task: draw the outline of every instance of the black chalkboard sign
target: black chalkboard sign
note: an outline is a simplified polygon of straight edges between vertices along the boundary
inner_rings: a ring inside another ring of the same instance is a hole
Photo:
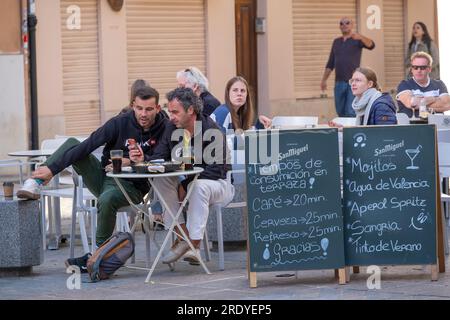
[[[335,269],[344,267],[343,220],[341,202],[338,151],[338,135],[336,129],[306,129],[304,130],[292,130],[252,131],[246,133],[246,158],[249,254],[249,266],[251,272],[258,272],[282,270]]]
[[[436,181],[435,130],[431,125],[416,125],[412,126],[361,127],[344,129],[343,159],[344,169],[344,195],[343,204],[344,208],[346,265],[365,265],[436,264]]]

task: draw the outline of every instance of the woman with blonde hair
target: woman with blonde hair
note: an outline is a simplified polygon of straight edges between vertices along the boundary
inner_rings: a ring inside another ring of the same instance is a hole
[[[396,106],[391,96],[387,93],[382,93],[377,82],[377,77],[374,71],[369,68],[360,67],[354,71],[352,77],[349,81],[352,92],[355,97],[352,103],[352,107],[356,114],[356,125],[383,125],[396,124]]]
[[[397,124],[396,113],[396,106],[391,96],[387,93],[382,93],[377,81],[377,77],[375,73],[372,69],[365,67],[358,67],[353,73],[349,82],[352,92],[355,97],[352,103],[352,107],[356,114],[355,125],[386,125]],[[335,127],[341,127],[342,125],[337,124],[330,120],[329,125]]]

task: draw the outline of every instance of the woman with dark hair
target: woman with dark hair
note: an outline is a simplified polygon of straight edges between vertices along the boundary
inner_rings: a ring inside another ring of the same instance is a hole
[[[247,82],[243,77],[237,76],[229,80],[226,85],[225,94],[225,104],[220,106],[211,114],[211,118],[218,124],[221,130],[227,133],[227,130],[248,130],[253,126],[255,114],[251,93]]]
[[[255,111],[251,94],[248,83],[242,76],[236,76],[229,80],[227,83],[225,91],[225,104],[220,106],[209,116],[218,124],[220,129],[226,134],[228,130],[238,131],[238,133],[250,129],[254,126],[258,129],[269,128],[271,120],[263,115],[259,116],[259,121],[255,122]]]
[[[138,79],[133,82],[133,83],[130,90],[130,96],[129,105],[125,106],[120,112],[120,113],[124,113],[132,109],[133,105],[133,103],[136,97],[136,93],[138,89],[145,87],[150,87],[149,83],[146,81],[142,79]]]
[[[430,74],[430,78],[435,79],[439,79],[440,75],[439,56],[438,48],[435,43],[430,36],[430,35],[426,26],[423,22],[418,21],[414,23],[412,33],[411,40],[408,46],[408,52],[405,60],[406,70],[406,78],[411,78],[410,69],[411,66],[410,61],[411,56],[416,52],[422,51],[428,53],[432,56],[433,60],[432,70]]]

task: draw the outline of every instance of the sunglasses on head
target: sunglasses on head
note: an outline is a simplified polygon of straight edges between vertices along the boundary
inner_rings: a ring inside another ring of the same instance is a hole
[[[412,67],[411,65],[412,69],[417,70],[427,70],[425,69],[429,68],[429,66],[425,66],[421,65],[423,66],[412,65]]]
[[[340,21],[340,25],[342,26],[343,25],[349,25],[350,23],[351,22],[347,20],[345,21]]]

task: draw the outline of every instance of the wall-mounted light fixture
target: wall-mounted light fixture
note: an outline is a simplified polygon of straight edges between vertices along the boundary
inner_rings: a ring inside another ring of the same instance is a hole
[[[121,10],[123,6],[123,0],[107,0],[109,4],[112,9],[112,10],[117,12]]]

